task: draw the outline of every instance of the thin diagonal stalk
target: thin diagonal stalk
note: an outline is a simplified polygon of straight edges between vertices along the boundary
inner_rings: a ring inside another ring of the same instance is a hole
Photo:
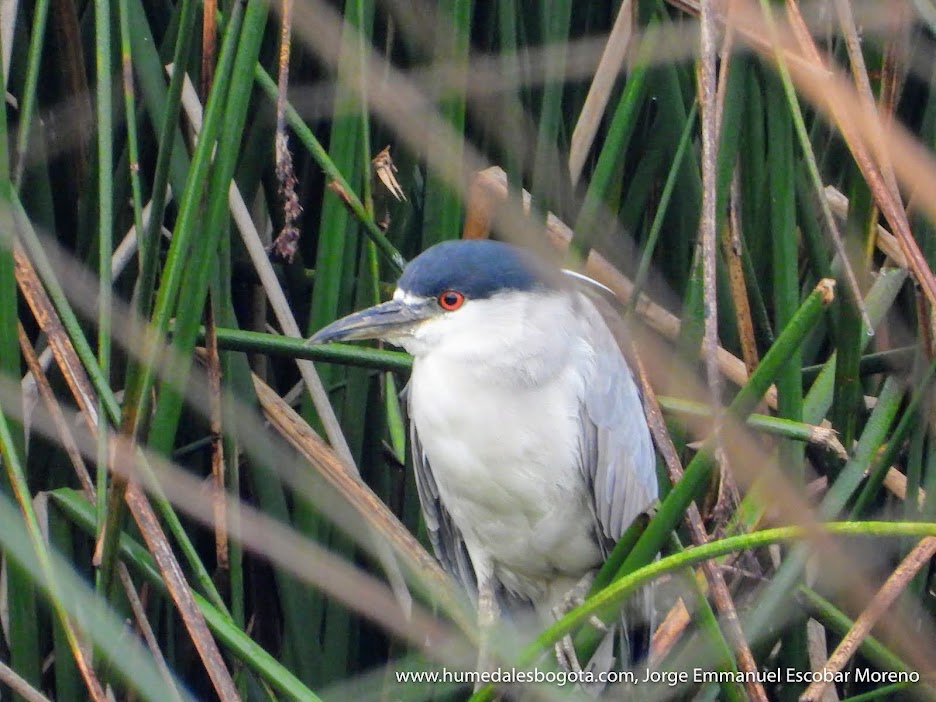
[[[76,476],[78,481],[89,500],[93,500],[95,496],[95,486],[77,447],[71,428],[66,421],[54,392],[21,324],[18,324],[18,333],[21,351],[26,362],[29,372],[33,375],[39,392],[47,406],[49,412],[59,431],[58,441],[69,457],[75,469]]]
[[[34,555],[39,564],[45,584],[49,591],[50,603],[63,628],[73,655],[87,687],[90,697],[97,702],[105,702],[106,698],[103,688],[94,671],[90,660],[83,651],[81,638],[62,602],[63,594],[59,588],[52,562],[35,513],[22,461],[15,446],[13,437],[5,413],[0,410],[0,450],[8,476],[21,511]]]
[[[601,217],[609,190],[615,182],[614,176],[635,128],[642,98],[647,87],[649,47],[652,43],[652,37],[645,34],[641,41],[636,58],[617,104],[604,142],[575,223],[573,246],[579,256],[586,260],[591,246],[589,239]]]
[[[26,680],[19,675],[2,661],[0,661],[0,682],[9,687],[13,693],[22,697],[25,702],[52,702],[49,699],[35,688]]]
[[[607,43],[597,68],[581,111],[576,122],[570,141],[569,166],[570,175],[573,185],[577,183],[581,175],[588,153],[591,148],[612,91],[613,85],[622,67],[632,39],[635,9],[633,0],[624,0],[620,5],[614,24],[609,34]]]
[[[875,624],[903,590],[909,581],[936,553],[936,537],[924,537],[888,578],[862,613],[855,621],[853,626],[829,657],[823,669],[834,673],[840,671],[854,654],[860,643],[868,635]],[[817,702],[828,684],[826,680],[815,680],[800,698],[804,702]]]

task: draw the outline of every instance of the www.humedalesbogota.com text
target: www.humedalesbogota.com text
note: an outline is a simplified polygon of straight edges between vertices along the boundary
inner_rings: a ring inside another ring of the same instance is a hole
[[[460,684],[516,684],[543,683],[561,686],[569,684],[649,684],[673,686],[690,683],[753,682],[767,683],[856,682],[882,683],[919,682],[920,674],[914,671],[882,671],[871,668],[857,668],[845,671],[833,671],[824,669],[803,671],[793,668],[779,668],[756,671],[753,675],[741,672],[708,670],[700,668],[684,671],[659,671],[655,670],[610,672],[595,673],[591,671],[543,671],[536,669],[498,669],[491,671],[469,671],[444,669],[433,671],[396,671],[397,683]]]

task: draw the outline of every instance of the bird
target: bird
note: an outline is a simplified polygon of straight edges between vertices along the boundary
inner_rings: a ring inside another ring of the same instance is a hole
[[[655,455],[638,388],[626,360],[601,313],[598,299],[608,289],[583,275],[555,267],[527,250],[504,242],[486,239],[445,241],[428,248],[406,265],[390,300],[339,319],[311,336],[309,343],[379,339],[402,348],[413,356],[411,376],[404,392],[416,486],[429,539],[439,563],[474,599],[483,628],[496,620],[499,610],[526,604],[546,623],[594,574],[621,535],[658,497]]]

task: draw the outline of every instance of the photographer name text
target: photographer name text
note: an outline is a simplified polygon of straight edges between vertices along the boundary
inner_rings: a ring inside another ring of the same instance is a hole
[[[627,679],[622,681],[634,684],[653,684],[674,686],[691,683],[757,682],[762,683],[810,683],[814,682],[843,683],[853,682],[882,683],[920,682],[920,673],[913,671],[884,671],[871,668],[857,668],[849,670],[804,670],[789,667],[760,670],[750,673],[735,671],[720,671],[696,668],[690,670],[668,671],[646,669],[641,677],[639,673],[631,672]]]

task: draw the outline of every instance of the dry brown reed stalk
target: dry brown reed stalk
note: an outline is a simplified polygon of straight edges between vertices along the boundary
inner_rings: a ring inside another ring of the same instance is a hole
[[[926,537],[917,544],[890,575],[871,601],[855,621],[852,627],[826,661],[823,670],[833,674],[841,670],[854,655],[860,644],[921,568],[927,565],[936,553],[936,538]],[[800,702],[818,702],[829,682],[822,679],[816,679],[799,698]]]

